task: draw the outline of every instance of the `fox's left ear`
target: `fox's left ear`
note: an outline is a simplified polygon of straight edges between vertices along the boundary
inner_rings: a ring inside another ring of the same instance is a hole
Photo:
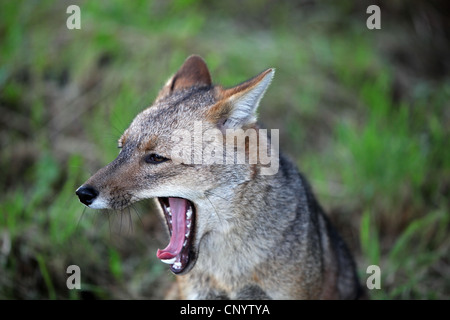
[[[212,84],[210,73],[206,63],[200,56],[196,55],[190,55],[185,61],[178,71],[168,80],[164,87],[160,91],[156,100],[158,100],[167,96],[178,90],[185,89],[195,86],[204,87],[210,87]]]
[[[216,98],[218,101],[209,112],[210,116],[216,121],[221,129],[235,129],[253,125],[256,121],[256,111],[263,96],[266,90],[270,84],[276,69],[270,68],[251,79],[246,81],[243,83],[229,89],[225,89],[218,87],[216,89]]]

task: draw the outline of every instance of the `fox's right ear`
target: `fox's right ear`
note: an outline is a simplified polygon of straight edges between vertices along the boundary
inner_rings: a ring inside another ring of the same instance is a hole
[[[178,90],[185,89],[195,86],[204,87],[210,87],[212,84],[210,73],[205,61],[201,57],[197,55],[190,55],[185,61],[178,71],[167,81],[165,85],[160,91],[157,97],[156,101],[157,101],[172,94],[174,92]]]

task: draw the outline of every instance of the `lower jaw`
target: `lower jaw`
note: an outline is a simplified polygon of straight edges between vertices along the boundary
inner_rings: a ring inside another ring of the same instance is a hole
[[[188,255],[187,262],[185,262],[183,267],[181,268],[175,268],[174,265],[171,265],[170,268],[171,272],[177,275],[182,275],[187,273],[194,267],[196,260],[196,255],[191,250]]]

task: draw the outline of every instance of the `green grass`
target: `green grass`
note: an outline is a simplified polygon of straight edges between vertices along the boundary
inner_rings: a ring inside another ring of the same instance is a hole
[[[449,259],[450,249],[448,191],[450,180],[450,149],[448,145],[448,101],[450,97],[449,78],[434,78],[419,74],[407,81],[407,89],[395,94],[400,67],[379,46],[392,36],[405,37],[410,33],[400,27],[390,29],[387,23],[379,33],[368,32],[358,14],[363,8],[345,1],[340,4],[326,2],[313,8],[269,1],[250,1],[240,5],[179,0],[175,1],[132,1],[125,7],[121,1],[81,1],[82,29],[70,31],[65,28],[65,2],[0,2],[0,110],[2,117],[0,130],[0,181],[3,191],[0,197],[0,298],[52,299],[113,298],[162,298],[173,277],[155,257],[156,248],[163,246],[166,240],[162,225],[147,202],[137,205],[138,217],[133,208],[122,212],[100,212],[82,208],[73,191],[91,175],[117,155],[117,140],[136,114],[151,103],[160,88],[189,54],[198,53],[206,59],[215,82],[231,86],[247,79],[268,67],[276,67],[275,78],[261,105],[260,117],[266,128],[280,128],[282,149],[292,157],[309,179],[321,202],[348,242],[357,260],[361,282],[365,284],[367,265],[380,264],[382,275],[381,289],[369,292],[373,299],[437,299],[450,297]],[[72,263],[81,267],[82,287],[80,291],[67,290],[65,270]]]

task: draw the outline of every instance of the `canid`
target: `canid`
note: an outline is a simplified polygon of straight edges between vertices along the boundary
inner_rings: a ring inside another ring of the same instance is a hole
[[[81,202],[91,208],[123,209],[132,203],[147,198],[155,198],[170,233],[170,244],[156,255],[178,276],[179,297],[191,299],[352,299],[359,298],[361,290],[356,274],[354,262],[346,246],[323,212],[306,181],[291,162],[281,154],[271,161],[277,162],[272,172],[263,172],[270,167],[268,163],[261,164],[261,152],[254,158],[254,153],[264,146],[268,147],[267,154],[277,154],[273,142],[263,134],[256,121],[256,109],[274,74],[274,69],[269,69],[249,80],[229,89],[213,85],[206,63],[198,56],[191,56],[169,80],[158,95],[154,104],[139,114],[118,141],[120,152],[115,160],[100,170],[76,191]],[[243,146],[228,148],[236,139],[225,139],[229,130],[244,132]],[[203,137],[195,144],[191,144],[194,130],[199,122]],[[250,141],[252,137],[248,132],[253,132],[259,137]],[[210,157],[205,161],[204,150]],[[235,161],[219,161],[227,158]]]

